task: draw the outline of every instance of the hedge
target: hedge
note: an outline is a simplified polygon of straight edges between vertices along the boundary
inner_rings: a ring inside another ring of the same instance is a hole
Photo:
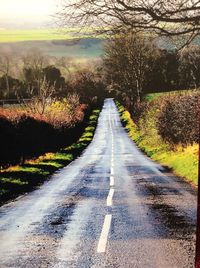
[[[198,106],[200,102],[199,100],[200,96],[199,94],[189,94],[187,95],[178,95],[170,96],[166,97],[162,103],[157,122],[158,132],[162,139],[172,145],[176,145],[180,144],[184,146],[190,144],[197,143],[199,138],[199,110]]]
[[[7,167],[11,165],[19,164],[23,163],[26,159],[30,159],[38,156],[46,152],[53,152],[63,147],[71,144],[77,140],[83,131],[90,112],[89,108],[85,112],[85,116],[83,120],[78,122],[74,126],[65,125],[57,127],[46,121],[26,114],[23,114],[16,118],[14,121],[7,117],[2,115],[0,117],[0,167],[3,168]]]

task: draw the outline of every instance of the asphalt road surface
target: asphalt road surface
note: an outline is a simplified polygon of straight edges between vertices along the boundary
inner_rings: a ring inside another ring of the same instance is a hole
[[[59,171],[47,182],[40,188],[9,203],[0,208],[0,267],[75,267],[79,268],[100,267],[177,268],[187,268],[194,267],[196,208],[196,192],[191,186],[177,178],[143,155],[127,135],[120,122],[119,114],[112,99],[106,99],[99,118],[98,125],[93,141],[79,158],[66,167]]]

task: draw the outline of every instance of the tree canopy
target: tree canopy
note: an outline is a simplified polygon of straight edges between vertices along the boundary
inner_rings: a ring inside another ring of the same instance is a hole
[[[64,25],[82,26],[85,27],[89,26],[100,27],[106,27],[119,29],[125,26],[138,31],[148,30],[160,35],[173,37],[180,36],[184,36],[185,43],[190,43],[196,36],[200,34],[200,1],[190,0],[144,0],[81,0],[63,0],[62,8],[58,15],[59,21]]]

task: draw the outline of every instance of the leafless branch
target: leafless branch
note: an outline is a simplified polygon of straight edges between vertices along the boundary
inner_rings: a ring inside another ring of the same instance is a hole
[[[190,0],[145,0],[139,0],[135,1],[129,0],[63,0],[61,11],[56,15],[62,26],[70,25],[74,27],[80,26],[84,28],[89,27],[103,28],[110,29],[118,25],[117,27],[126,27],[140,31],[147,30],[157,34],[171,37],[183,35],[187,43],[191,42],[196,36],[200,34],[200,1]]]

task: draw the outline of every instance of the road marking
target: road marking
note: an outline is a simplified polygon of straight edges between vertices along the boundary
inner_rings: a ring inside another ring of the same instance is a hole
[[[112,166],[110,170],[111,176],[115,175],[114,174],[114,168]]]
[[[114,176],[112,174],[110,177],[110,187],[114,187]]]
[[[107,199],[107,206],[112,206],[113,202],[113,199],[112,201],[114,193],[114,189],[110,189]]]
[[[108,238],[108,236],[111,224],[112,216],[111,214],[107,214],[105,217],[103,226],[99,241],[97,249],[97,253],[103,253],[105,252]]]

